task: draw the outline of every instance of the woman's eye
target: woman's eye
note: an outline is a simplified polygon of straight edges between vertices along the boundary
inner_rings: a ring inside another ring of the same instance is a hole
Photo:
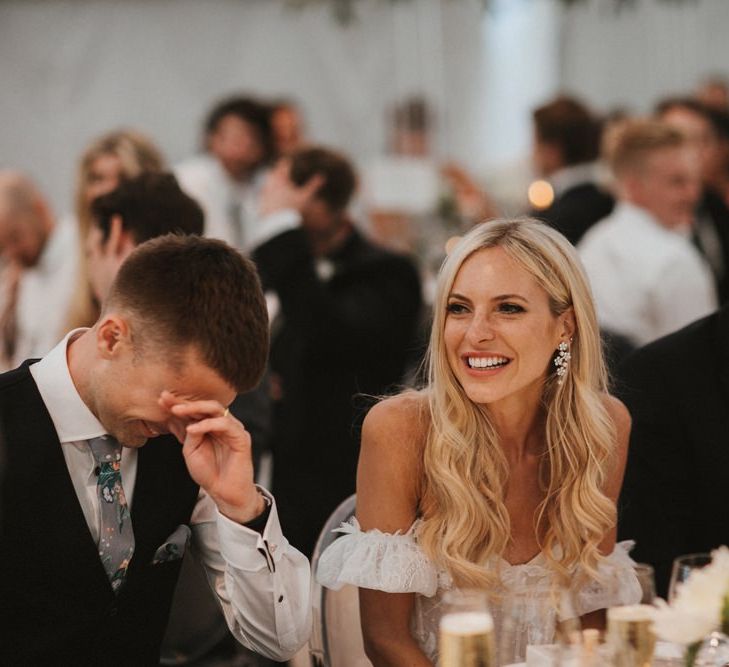
[[[447,312],[451,314],[462,314],[467,312],[467,308],[462,304],[455,302],[447,304]]]
[[[518,313],[525,312],[525,309],[521,306],[517,304],[507,302],[499,304],[499,312],[510,314],[514,314]]]

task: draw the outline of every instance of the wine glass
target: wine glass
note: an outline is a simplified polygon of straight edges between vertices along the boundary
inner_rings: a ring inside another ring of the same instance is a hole
[[[540,590],[536,588],[509,591],[503,598],[497,619],[499,665],[527,662],[527,646],[539,646],[544,658],[552,664],[560,664],[566,656],[581,640],[581,630],[579,618],[575,612],[571,592],[566,588]]]
[[[669,586],[668,599],[669,603],[674,601],[680,585],[688,579],[692,571],[703,568],[711,563],[711,555],[707,553],[696,553],[677,557],[673,562],[671,577]]]
[[[635,563],[634,568],[636,576],[641,587],[642,594],[640,602],[642,604],[651,605],[654,601],[656,596],[654,568],[650,565],[645,563]]]
[[[440,621],[439,650],[441,667],[496,667],[494,631],[494,623],[489,610],[486,592],[476,589],[455,589],[446,593],[444,597],[445,609]]]
[[[694,663],[695,667],[723,667],[729,663],[729,637],[721,632],[714,631],[702,642],[697,651]]]

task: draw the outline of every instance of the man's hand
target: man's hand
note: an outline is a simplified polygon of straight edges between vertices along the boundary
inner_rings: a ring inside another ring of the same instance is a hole
[[[300,186],[295,185],[290,178],[291,161],[287,158],[281,158],[268,175],[262,187],[259,200],[259,215],[265,216],[281,210],[292,209],[300,211],[312,200],[326,179],[320,174],[315,174],[307,182]]]
[[[236,418],[229,414],[224,406],[213,400],[187,401],[165,391],[160,395],[159,404],[171,414],[168,423],[170,430],[183,445],[182,452],[192,479],[202,487],[215,502],[220,512],[237,523],[246,523],[261,514],[265,509],[265,501],[254,485],[250,435]]]

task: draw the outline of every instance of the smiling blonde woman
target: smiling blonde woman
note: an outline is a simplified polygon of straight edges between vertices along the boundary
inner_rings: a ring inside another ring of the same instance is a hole
[[[584,625],[600,624],[605,607],[636,602],[641,594],[625,545],[616,545],[616,505],[625,466],[630,419],[622,403],[608,395],[598,327],[588,283],[573,247],[557,232],[534,220],[496,220],[476,227],[453,247],[439,274],[428,358],[428,386],[382,401],[371,410],[364,424],[357,487],[357,519],[321,558],[318,575],[323,584],[336,589],[347,583],[359,586],[365,647],[374,665],[430,666],[437,662],[436,636],[442,593],[454,586],[487,589],[498,633],[505,601],[516,594],[526,598],[519,641],[551,642],[554,614],[540,611],[560,586],[568,589]]]

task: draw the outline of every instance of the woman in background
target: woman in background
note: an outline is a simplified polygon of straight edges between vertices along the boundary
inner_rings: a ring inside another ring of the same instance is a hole
[[[78,228],[79,241],[81,248],[76,290],[68,316],[66,329],[91,326],[99,316],[99,305],[92,293],[85,258],[86,237],[91,226],[90,204],[95,198],[115,189],[121,180],[135,177],[143,172],[150,171],[158,172],[164,169],[165,163],[161,153],[151,140],[135,130],[119,129],[95,138],[82,154],[78,165],[75,194],[75,212]]]
[[[364,423],[357,487],[357,518],[322,556],[317,574],[324,585],[336,588],[348,583],[359,586],[363,634],[368,655],[375,665],[432,666],[437,660],[437,631],[442,593],[453,586],[487,589],[498,633],[506,603],[514,593],[527,598],[515,636],[541,643],[552,641],[554,615],[540,612],[558,588],[569,588],[575,609],[585,625],[600,624],[600,609],[639,601],[640,589],[625,546],[616,544],[616,506],[626,459],[630,420],[624,405],[608,395],[597,322],[588,284],[573,247],[557,232],[534,220],[494,221],[477,226],[458,242],[447,257],[438,277],[428,363],[428,387],[384,400],[372,409]]]

